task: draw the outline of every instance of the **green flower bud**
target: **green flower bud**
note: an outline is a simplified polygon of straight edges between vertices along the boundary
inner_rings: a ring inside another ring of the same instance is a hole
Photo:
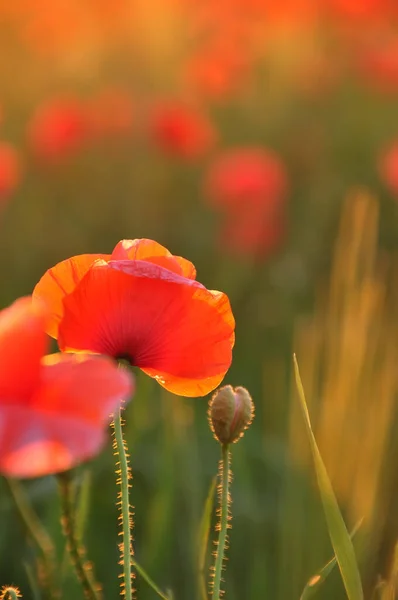
[[[242,437],[244,432],[250,425],[254,416],[254,405],[251,397],[248,391],[242,387],[236,387],[235,390],[232,386],[228,385],[217,390],[210,401],[208,414],[210,426],[216,439],[222,444],[228,444],[236,442]]]

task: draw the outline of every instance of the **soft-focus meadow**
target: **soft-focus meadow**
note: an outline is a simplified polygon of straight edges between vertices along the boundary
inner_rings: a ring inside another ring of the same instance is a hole
[[[394,0],[303,0],[275,2],[266,0],[68,0],[20,0],[0,4],[0,308],[8,306],[16,297],[29,294],[45,270],[66,257],[89,252],[110,252],[120,239],[151,238],[195,263],[200,283],[228,293],[237,323],[233,363],[224,382],[249,388],[257,408],[253,425],[233,451],[232,524],[225,576],[225,596],[228,600],[249,599],[298,600],[307,580],[333,555],[293,381],[292,352],[297,354],[317,440],[349,530],[363,517],[355,542],[366,598],[370,599],[380,577],[388,577],[398,531],[398,9]],[[184,399],[170,394],[137,370],[137,391],[127,410],[126,429],[133,475],[131,499],[135,509],[135,548],[137,559],[163,589],[172,588],[176,600],[199,599],[198,536],[206,497],[216,471],[220,452],[207,423],[207,398]],[[101,456],[79,470],[82,493],[80,527],[106,599],[118,598],[118,538],[114,460],[110,441]],[[5,484],[0,480],[0,584],[17,584],[25,600],[37,598],[28,580],[37,554],[17,516]],[[62,556],[65,551],[55,479],[48,477],[26,483],[27,493]],[[326,600],[346,597],[337,568],[317,594]],[[65,598],[79,598],[81,593],[64,557]],[[150,600],[155,593],[137,576],[137,599]]]

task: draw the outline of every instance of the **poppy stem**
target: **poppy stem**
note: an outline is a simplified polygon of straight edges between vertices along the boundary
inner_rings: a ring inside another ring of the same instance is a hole
[[[19,516],[30,536],[39,549],[42,555],[42,560],[41,562],[43,570],[42,583],[47,589],[51,598],[60,598],[60,593],[55,582],[55,575],[56,571],[55,562],[55,549],[51,539],[36,514],[29,502],[20,483],[12,479],[4,478],[8,487]]]
[[[74,498],[72,482],[72,476],[70,472],[66,472],[58,475],[58,479],[62,510],[62,522],[63,530],[67,540],[67,545],[72,565],[75,571],[76,575],[82,586],[85,598],[88,600],[102,600],[101,586],[96,582],[91,569],[91,565],[86,561],[86,552],[78,538],[74,507]]]
[[[133,553],[132,536],[131,532],[133,524],[133,518],[129,500],[129,490],[132,485],[128,482],[132,477],[128,457],[127,445],[123,436],[121,411],[122,407],[114,418],[114,430],[115,434],[114,445],[114,453],[118,458],[116,474],[117,474],[117,484],[120,488],[118,494],[118,504],[120,512],[119,519],[122,526],[122,542],[119,547],[121,555],[121,563],[123,567],[122,595],[125,600],[132,600],[132,577]]]
[[[217,530],[219,530],[219,537],[217,547],[214,569],[214,574],[212,600],[220,600],[220,595],[221,577],[223,566],[224,558],[227,542],[227,535],[229,515],[229,505],[230,501],[229,490],[229,486],[231,474],[230,469],[230,460],[229,443],[222,444],[222,456],[219,467],[219,471],[220,483],[218,488],[220,508],[219,509],[220,520],[217,526]]]

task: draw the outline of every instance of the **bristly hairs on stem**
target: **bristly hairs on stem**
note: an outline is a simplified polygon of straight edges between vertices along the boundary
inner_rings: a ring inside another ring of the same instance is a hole
[[[86,559],[86,551],[81,542],[78,538],[74,506],[74,498],[71,472],[66,472],[58,475],[58,479],[60,492],[62,511],[62,516],[61,520],[63,529],[67,542],[67,547],[73,568],[82,587],[86,600],[102,600],[102,594],[100,584],[96,582],[92,569],[92,564]]]
[[[0,589],[0,600],[17,600],[17,599],[22,597],[19,590],[16,586],[5,586]]]
[[[230,511],[231,499],[229,488],[232,478],[232,472],[230,466],[230,455],[229,444],[222,444],[222,457],[219,463],[218,477],[220,482],[217,488],[219,506],[216,512],[219,519],[216,525],[216,531],[219,532],[219,540],[214,542],[216,549],[213,553],[215,560],[214,567],[211,567],[210,579],[210,588],[212,591],[212,600],[219,600],[224,592],[221,588],[222,576],[222,572],[225,568],[224,563],[226,559],[225,552],[229,547],[228,538],[228,531],[232,526],[231,524],[232,516]]]
[[[134,554],[132,533],[134,524],[133,519],[134,514],[133,509],[129,502],[129,490],[131,487],[132,474],[129,462],[129,455],[126,441],[123,436],[123,422],[121,414],[123,406],[115,416],[112,424],[114,431],[113,449],[115,457],[118,459],[116,463],[116,470],[118,491],[117,498],[117,504],[119,511],[118,522],[121,529],[118,535],[122,537],[122,541],[119,545],[120,557],[119,564],[123,567],[123,571],[120,577],[122,579],[121,586],[121,595],[127,600],[132,600],[135,591],[132,586],[134,575],[132,571],[134,563],[132,558]]]

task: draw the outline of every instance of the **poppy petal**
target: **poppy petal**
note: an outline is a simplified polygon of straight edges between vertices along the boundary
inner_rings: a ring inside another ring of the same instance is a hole
[[[10,400],[18,400],[28,397],[35,388],[39,380],[41,367],[40,361],[47,348],[48,340],[45,330],[46,316],[42,305],[33,305],[31,297],[25,297],[17,300],[9,307],[0,312],[0,398],[6,398]]]
[[[165,247],[153,240],[142,238],[144,239],[126,240],[120,241],[113,250],[111,260],[142,260],[157,264],[178,274],[191,279],[195,279],[196,275],[196,270],[194,265],[189,261],[182,257],[172,255]]]
[[[68,415],[96,425],[109,420],[109,415],[119,407],[121,401],[130,398],[133,392],[133,384],[131,374],[125,369],[120,368],[113,360],[106,357],[81,354],[58,354],[46,355],[42,360],[42,384],[38,395],[32,399],[32,405],[39,410],[53,411]]]
[[[110,255],[100,254],[86,254],[73,257],[57,264],[46,272],[35,287],[33,293],[34,300],[38,300],[44,301],[50,313],[46,331],[52,337],[57,338],[58,326],[63,314],[63,300],[66,295],[72,292],[88,270],[97,259],[101,259],[106,260],[110,259]]]
[[[100,428],[66,416],[62,418],[57,414],[44,415],[20,406],[16,407],[5,406],[0,408],[0,472],[6,476],[18,478],[30,478],[48,475],[68,470],[77,464],[94,456],[99,452],[105,441],[105,433],[104,428]],[[8,434],[15,428],[17,422],[19,431],[18,436]]]
[[[101,357],[77,355],[51,355],[44,358],[42,362],[42,380],[41,385],[29,402],[12,405],[4,402],[0,408],[0,472],[12,477],[37,477],[67,470],[97,454],[105,441],[106,424],[110,421],[110,413],[115,411],[123,400],[128,398],[132,392],[132,380],[127,371],[118,368],[111,360]],[[15,435],[9,435],[8,431],[15,430],[16,423],[18,425]]]
[[[220,292],[210,292],[197,281],[182,277],[160,266],[143,261],[128,261],[111,261],[105,265],[96,265],[88,272],[74,292],[65,298],[64,305],[65,313],[59,329],[59,345],[62,350],[87,350],[117,357],[129,358],[132,364],[141,368],[167,389],[180,395],[195,396],[205,395],[218,385],[231,364],[234,339],[234,321],[228,298]]]

